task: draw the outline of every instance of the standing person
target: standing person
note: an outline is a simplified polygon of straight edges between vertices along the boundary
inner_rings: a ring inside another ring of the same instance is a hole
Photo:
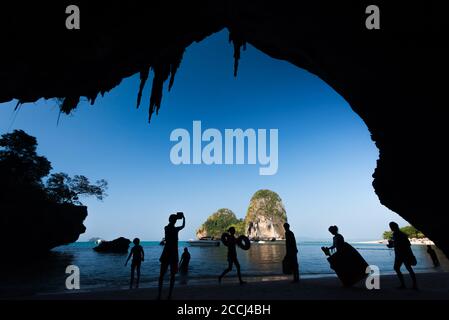
[[[297,245],[294,233],[290,230],[290,226],[287,222],[284,225],[285,232],[286,246],[286,256],[285,258],[290,270],[293,272],[293,283],[298,283],[299,281],[299,266],[297,256],[298,251],[297,246]]]
[[[188,250],[188,248],[184,248],[184,251],[181,257],[181,259],[179,265],[179,269],[181,274],[185,275],[188,273],[189,265],[190,260],[191,256]]]
[[[181,277],[180,282],[182,284],[187,284],[187,281],[189,269],[189,264],[191,256],[188,250],[188,248],[184,248],[184,251],[181,257],[179,265],[179,269]]]
[[[432,245],[427,245],[427,252],[431,258],[433,262],[434,266],[435,267],[441,266],[439,260],[435,251],[431,246]]]
[[[137,271],[136,288],[139,288],[140,276],[141,262],[145,261],[144,260],[144,252],[143,248],[140,244],[140,239],[136,238],[133,241],[134,245],[126,261],[125,265],[126,267],[132,255],[131,273],[130,288],[131,289],[132,289],[134,280],[135,271]]]
[[[227,258],[228,264],[228,268],[224,270],[224,271],[219,277],[219,283],[221,283],[223,277],[232,270],[233,263],[236,267],[239,280],[239,281],[241,285],[247,283],[243,281],[241,276],[240,265],[237,258],[237,253],[236,248],[237,244],[237,240],[234,235],[236,231],[234,227],[231,227],[228,229],[229,235],[225,244],[228,248]]]
[[[175,276],[178,271],[178,234],[180,230],[184,229],[185,225],[185,218],[183,212],[177,212],[179,213],[170,215],[169,220],[169,224],[165,228],[165,244],[160,260],[161,264],[159,282],[159,286],[158,299],[160,299],[162,291],[164,277],[169,267],[170,267],[170,286],[168,298],[170,300],[172,296],[173,288],[174,288]],[[175,226],[176,222],[179,218],[183,220],[182,226],[178,227]]]
[[[416,265],[416,259],[411,249],[411,245],[407,235],[400,230],[398,224],[394,222],[390,222],[389,226],[393,233],[392,238],[387,246],[388,248],[394,248],[395,255],[394,268],[400,281],[400,285],[399,289],[403,289],[406,288],[404,278],[401,272],[401,268],[402,264],[404,264],[409,273],[411,278],[413,282],[413,289],[417,289],[417,281],[416,276],[412,268],[412,265]]]

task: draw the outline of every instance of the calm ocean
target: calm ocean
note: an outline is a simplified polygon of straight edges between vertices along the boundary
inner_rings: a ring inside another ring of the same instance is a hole
[[[95,243],[79,242],[71,245],[56,248],[49,256],[37,262],[7,271],[2,273],[0,289],[3,295],[14,292],[26,294],[61,292],[65,291],[65,268],[69,265],[79,266],[81,290],[111,289],[124,288],[128,286],[130,267],[124,267],[126,255],[96,253],[93,249]],[[249,251],[238,250],[238,255],[244,277],[270,277],[282,275],[281,270],[281,262],[285,253],[284,245],[261,244],[252,246]],[[226,258],[226,249],[223,245],[219,247],[188,247],[191,255],[189,282],[210,281],[216,281],[217,277],[227,265]],[[330,244],[322,242],[302,242],[298,244],[299,252],[300,273],[303,278],[312,277],[329,276],[334,274],[320,248]],[[383,274],[394,273],[392,268],[394,257],[394,252],[383,245],[375,244],[353,244],[359,251],[369,264],[378,266]],[[145,252],[145,261],[142,265],[141,287],[147,287],[156,285],[160,266],[158,259],[163,249],[158,242],[142,242]],[[439,268],[434,268],[424,246],[413,246],[413,250],[418,260],[418,264],[415,269],[419,272],[429,272],[442,270],[449,271],[449,265],[439,250],[438,254],[443,266]],[[189,246],[184,242],[180,242],[180,255],[184,246]],[[235,270],[229,274],[229,278],[235,277]]]

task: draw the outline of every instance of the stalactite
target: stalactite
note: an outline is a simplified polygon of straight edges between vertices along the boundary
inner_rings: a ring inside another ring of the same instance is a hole
[[[163,93],[163,86],[166,80],[170,77],[169,85],[168,90],[170,91],[173,86],[176,73],[181,63],[185,49],[186,48],[181,48],[179,52],[173,55],[169,60],[160,61],[153,65],[152,68],[154,72],[154,76],[151,93],[149,111],[149,121],[151,121],[152,116],[155,111],[157,115],[158,114],[161,104]]]
[[[16,111],[21,107],[22,103],[20,100],[19,100],[16,105],[14,109],[14,111]]]
[[[148,78],[149,74],[149,68],[144,68],[146,69],[141,70],[140,75],[140,85],[138,94],[137,99],[137,107],[138,109],[141,103],[142,93]]]
[[[157,115],[158,114],[160,107],[162,99],[163,89],[163,84],[168,78],[170,74],[170,64],[163,62],[159,62],[152,66],[154,73],[154,77],[153,81],[151,94],[150,98],[149,113],[149,122],[150,122],[153,114],[155,111]]]
[[[170,78],[169,86],[168,90],[170,91],[172,89],[177,71],[179,69],[185,50],[185,48],[182,48],[178,54],[174,57],[174,61],[171,63],[170,68],[171,77]]]
[[[237,77],[239,64],[239,61],[241,57],[241,49],[243,46],[243,50],[246,50],[246,41],[237,33],[233,31],[230,31],[229,36],[229,42],[232,42],[234,47],[234,77]]]
[[[98,95],[98,92],[96,92],[94,93],[89,96],[88,95],[88,100],[92,106],[94,105]]]
[[[67,97],[65,98],[60,106],[60,111],[66,114],[70,114],[72,110],[76,109],[77,106],[80,100],[80,97],[78,96],[75,97],[73,96],[69,97]]]

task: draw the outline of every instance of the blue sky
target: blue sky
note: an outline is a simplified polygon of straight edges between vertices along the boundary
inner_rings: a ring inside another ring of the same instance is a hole
[[[135,76],[124,80],[120,86],[100,99],[92,107],[84,101],[71,116],[62,115],[58,124],[59,111],[54,101],[40,101],[22,106],[18,113],[13,112],[14,102],[2,104],[0,108],[0,133],[21,129],[38,138],[39,152],[51,161],[55,172],[86,175],[93,180],[104,178],[109,182],[108,197],[102,202],[90,199],[83,202],[89,207],[89,215],[85,223],[87,230],[80,240],[96,236],[109,239],[121,236],[151,240],[161,239],[169,214],[178,211],[185,211],[187,226],[179,238],[191,239],[202,222],[217,209],[230,208],[240,217],[244,217],[251,197],[258,189],[270,189],[280,194],[286,208],[289,221],[298,238],[330,239],[327,226],[337,224],[347,239],[378,239],[392,219],[404,225],[403,220],[379,203],[371,184],[378,153],[363,122],[350,108],[346,101],[321,80],[315,76],[286,62],[272,59],[250,46],[242,54],[238,77],[233,78],[233,48],[227,41],[226,30],[188,48],[171,92],[165,90],[160,114],[148,124],[147,113],[151,80],[146,86],[141,108],[135,108],[139,77]],[[175,144],[169,140],[173,129],[184,128],[192,132],[192,123],[195,119],[202,121],[203,129],[215,128],[224,133],[224,129],[279,129],[279,170],[275,176],[259,176],[259,166],[249,165],[211,166],[174,166],[170,160],[170,150]]]

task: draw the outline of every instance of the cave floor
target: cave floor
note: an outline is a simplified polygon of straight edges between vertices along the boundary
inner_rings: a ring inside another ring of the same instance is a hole
[[[419,290],[407,289],[403,290],[397,289],[398,281],[395,275],[380,276],[380,290],[368,290],[363,282],[351,288],[343,288],[336,277],[305,279],[301,280],[299,284],[294,284],[287,280],[265,281],[258,281],[252,280],[241,286],[237,283],[233,277],[225,278],[222,284],[203,284],[176,286],[174,292],[173,299],[178,300],[430,300],[449,300],[449,272],[437,272],[433,273],[423,273],[417,274],[418,278]],[[155,300],[157,293],[157,288],[144,288],[142,289],[86,292],[58,294],[38,295],[26,297],[16,297],[16,299],[35,300]],[[404,274],[408,286],[410,286],[410,280],[408,274]],[[163,298],[167,293],[167,282],[166,285]]]

